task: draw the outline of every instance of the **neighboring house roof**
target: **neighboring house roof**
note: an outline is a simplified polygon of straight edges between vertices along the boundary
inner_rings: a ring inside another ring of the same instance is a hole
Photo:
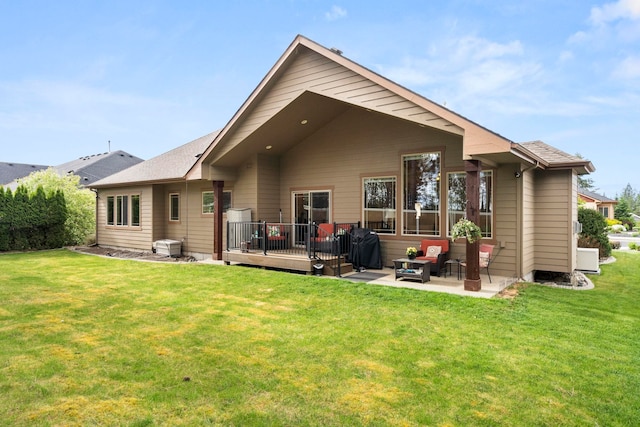
[[[617,204],[618,202],[617,200],[611,199],[595,192],[590,191],[586,189],[579,188],[578,190],[578,194],[583,197],[586,198],[590,199],[595,202]]]
[[[80,177],[80,185],[87,187],[99,180],[137,164],[143,162],[143,160],[121,150],[118,150],[113,152],[103,153],[87,156],[52,167],[61,175],[73,174]],[[10,181],[0,183],[0,184],[14,191],[18,186],[18,180],[25,178],[31,173],[35,171],[47,169],[52,166],[21,165],[24,166],[29,166],[29,168],[21,168],[28,172],[16,177]],[[5,168],[4,165],[12,165],[9,163],[0,163],[0,172],[4,172]]]
[[[202,154],[211,143],[217,135],[219,131],[215,131],[153,158],[135,165],[118,173],[109,176],[92,184],[91,187],[99,187],[110,186],[115,184],[151,182],[163,182],[177,180],[182,180],[187,174],[198,162]]]
[[[0,162],[0,185],[5,185],[10,183],[20,178],[26,177],[30,174],[35,171],[46,169],[49,167],[45,165],[38,165],[26,164],[14,163]]]
[[[55,169],[61,174],[74,174],[80,176],[80,184],[84,186],[89,186],[99,180],[119,172],[139,163],[143,162],[143,160],[121,150],[111,152],[98,154],[87,156],[56,166]]]

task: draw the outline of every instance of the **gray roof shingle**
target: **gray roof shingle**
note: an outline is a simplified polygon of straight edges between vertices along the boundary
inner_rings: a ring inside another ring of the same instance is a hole
[[[220,131],[215,131],[158,156],[133,166],[127,169],[96,182],[92,186],[96,187],[111,186],[117,184],[128,184],[146,182],[170,181],[184,178],[197,162],[202,154],[210,145]]]
[[[33,172],[40,170],[46,169],[50,166],[42,165],[36,165],[4,162],[0,162],[0,185],[5,185],[10,183],[16,180],[27,176]]]

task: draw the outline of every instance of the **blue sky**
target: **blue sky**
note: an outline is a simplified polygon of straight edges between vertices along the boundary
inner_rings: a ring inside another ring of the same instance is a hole
[[[54,165],[99,152],[121,149],[146,160],[224,126],[298,33],[326,46],[340,48],[345,56],[514,141],[541,140],[571,154],[578,153],[592,161],[598,169],[591,177],[599,191],[612,198],[628,184],[640,192],[639,143],[640,127],[640,0],[583,1],[579,0],[514,0],[393,1],[378,5],[370,1],[145,1],[0,1],[0,161]]]

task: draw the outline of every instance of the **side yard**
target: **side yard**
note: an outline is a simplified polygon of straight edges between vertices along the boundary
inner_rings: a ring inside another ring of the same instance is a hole
[[[8,425],[208,425],[609,425],[633,425],[640,417],[640,343],[637,338],[640,325],[640,253],[616,250],[617,263],[602,266],[602,275],[591,277],[596,289],[580,292],[521,283],[514,299],[476,299],[247,268],[200,264],[150,263],[90,256],[65,250],[0,255],[0,420]]]

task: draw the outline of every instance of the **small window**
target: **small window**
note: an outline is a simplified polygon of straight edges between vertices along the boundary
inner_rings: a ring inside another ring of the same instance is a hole
[[[114,225],[115,223],[114,219],[115,207],[115,200],[114,196],[108,196],[107,199],[107,225]]]
[[[131,225],[134,226],[140,226],[140,195],[132,195],[131,198]]]
[[[180,195],[177,193],[173,193],[171,194],[170,195],[170,221],[179,221],[180,219]]]

